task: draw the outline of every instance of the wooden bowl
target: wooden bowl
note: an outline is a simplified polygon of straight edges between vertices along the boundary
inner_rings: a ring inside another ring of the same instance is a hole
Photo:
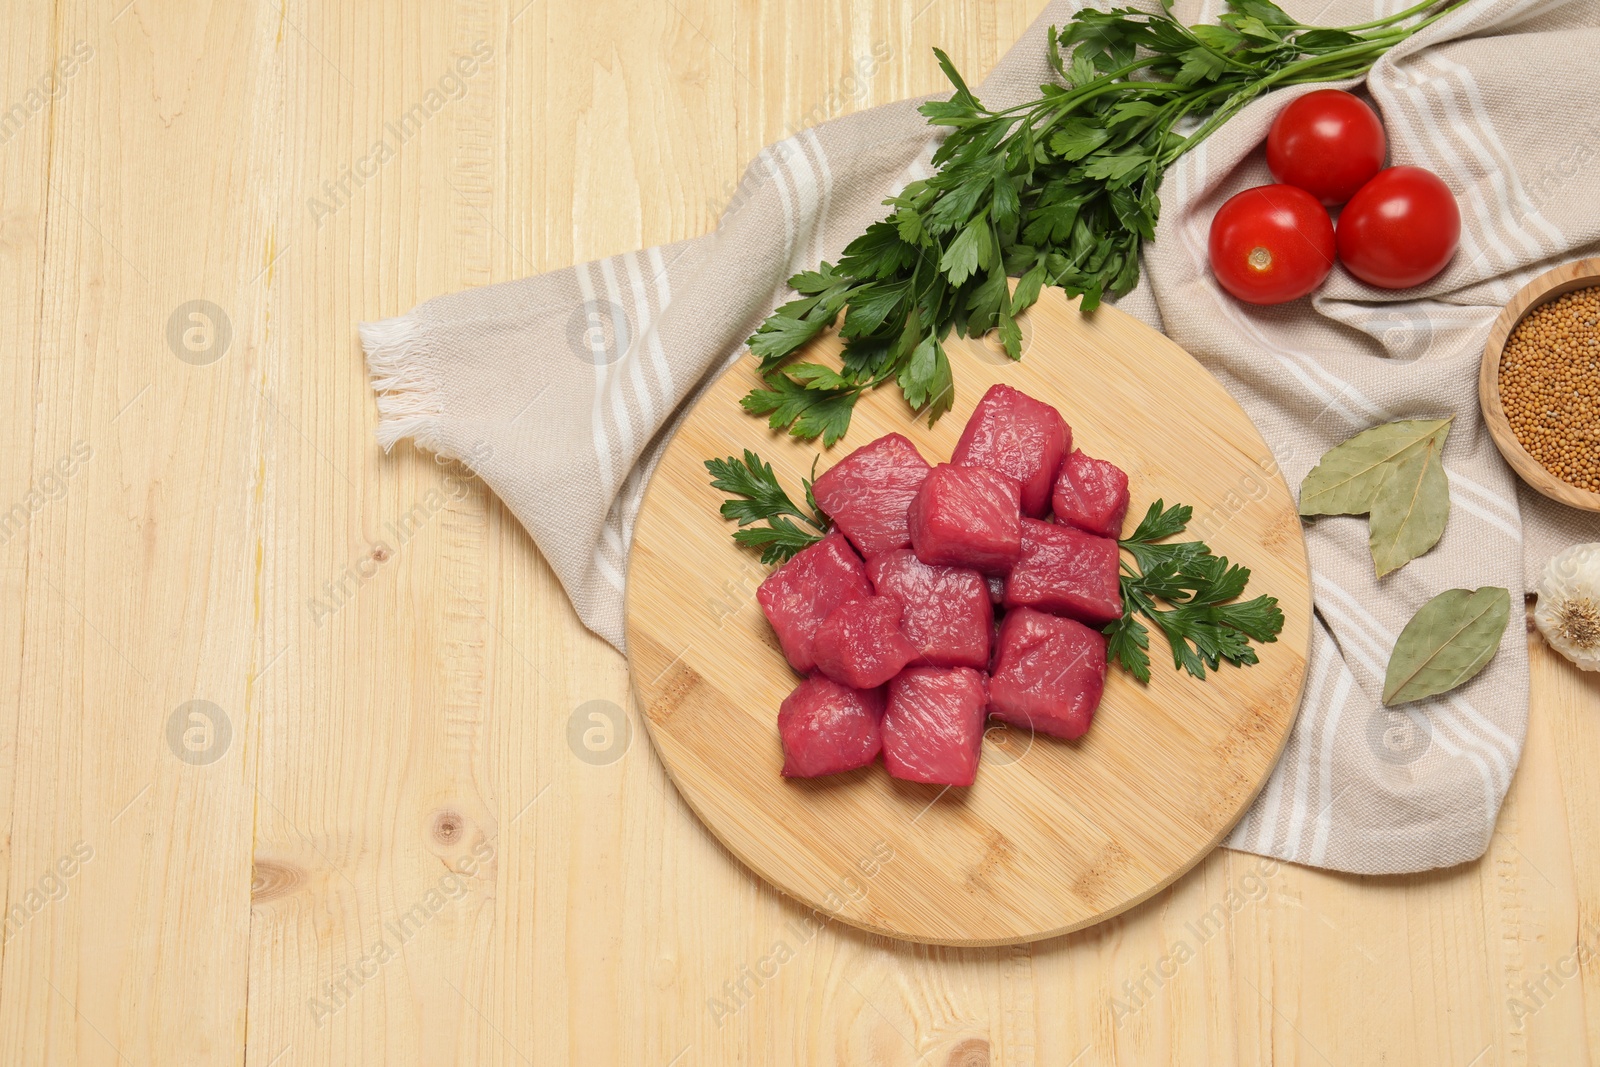
[[[1490,433],[1502,455],[1524,482],[1545,496],[1576,509],[1600,512],[1600,495],[1565,482],[1549,471],[1523,447],[1513,431],[1504,410],[1500,395],[1499,372],[1504,346],[1514,330],[1530,311],[1569,292],[1600,285],[1600,258],[1590,258],[1563,265],[1539,275],[1522,288],[1500,314],[1489,333],[1480,370],[1479,392],[1482,411]]]

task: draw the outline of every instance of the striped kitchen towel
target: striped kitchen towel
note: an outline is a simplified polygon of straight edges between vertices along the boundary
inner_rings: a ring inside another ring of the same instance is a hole
[[[1454,509],[1440,546],[1381,582],[1374,579],[1362,519],[1324,517],[1308,528],[1317,614],[1306,694],[1282,762],[1227,844],[1299,863],[1364,873],[1409,872],[1458,863],[1483,854],[1519,756],[1527,722],[1528,672],[1524,642],[1513,632],[1489,668],[1455,693],[1393,711],[1378,704],[1385,664],[1399,630],[1421,604],[1444,588],[1501,585],[1521,594],[1556,546],[1600,538],[1600,524],[1523,490],[1498,455],[1476,411],[1476,366],[1490,321],[1521,284],[1550,265],[1600,251],[1600,121],[1592,104],[1594,56],[1600,53],[1600,13],[1592,1],[1479,0],[1431,26],[1384,57],[1364,81],[1389,133],[1391,163],[1416,163],[1442,175],[1463,207],[1462,245],[1449,269],[1417,291],[1379,291],[1338,270],[1314,299],[1272,308],[1245,307],[1222,293],[1206,271],[1205,235],[1212,212],[1234,191],[1270,181],[1260,147],[1272,115],[1303,87],[1261,98],[1167,172],[1160,229],[1147,247],[1144,280],[1119,306],[1166,332],[1218,376],[1260,427],[1291,485],[1297,485],[1323,452],[1361,429],[1392,419],[1456,414],[1445,456]],[[676,419],[743,350],[744,339],[785,294],[785,279],[828,258],[884,211],[881,200],[928,170],[937,137],[908,100],[824,123],[767,148],[753,161],[713,234],[504,284],[438,297],[401,316],[360,327],[380,411],[377,438],[386,449],[403,438],[470,465],[525,524],[588,626],[620,649],[629,538],[643,491]],[[1070,18],[1074,3],[1052,2],[979,89],[991,108],[1026,100],[1048,76],[1045,30]],[[1290,13],[1321,24],[1358,23],[1402,6],[1394,0],[1338,0],[1322,5],[1290,2]],[[1186,22],[1215,20],[1220,0],[1176,5]]]

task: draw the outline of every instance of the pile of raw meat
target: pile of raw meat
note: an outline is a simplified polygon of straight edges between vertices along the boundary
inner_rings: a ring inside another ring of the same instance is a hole
[[[986,392],[961,436],[950,463],[930,467],[911,442],[897,433],[880,438],[850,454],[815,481],[814,497],[835,528],[765,579],[756,594],[791,666],[806,677],[782,704],[779,719],[787,777],[813,777],[864,767],[881,753],[892,777],[962,787],[975,778],[986,718],[1070,740],[1087,731],[1102,692],[1107,663],[1103,626],[1121,617],[1118,538],[1128,504],[1128,477],[1113,464],[1071,449],[1071,429],[1055,408],[1005,385]]]

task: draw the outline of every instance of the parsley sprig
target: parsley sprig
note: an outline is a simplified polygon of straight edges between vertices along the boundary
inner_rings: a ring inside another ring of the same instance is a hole
[[[1047,57],[1060,83],[1042,85],[1039,98],[1000,111],[984,108],[942,50],[935,54],[956,92],[920,107],[930,123],[951,129],[933,158],[937,173],[884,202],[894,210],[847,246],[840,260],[790,278],[797,297],[778,308],[747,342],[767,383],[742,399],[745,409],[796,436],[830,446],[846,433],[856,400],[866,391],[894,380],[912,410],[934,421],[954,404],[954,384],[944,344],[950,332],[973,337],[995,330],[1011,359],[1021,358],[1019,316],[1048,284],[1082,298],[1083,311],[1131,290],[1138,280],[1140,243],[1153,237],[1159,211],[1158,188],[1165,168],[1258,96],[1273,88],[1358,77],[1384,52],[1465,1],[1459,0],[1424,18],[1433,0],[1372,22],[1335,29],[1303,25],[1267,0],[1230,0],[1217,25],[1183,26],[1164,0],[1159,11],[1081,9],[1064,29],[1050,29]],[[840,368],[787,361],[839,319],[845,345]]]
[[[742,462],[736,457],[705,460],[704,464],[711,476],[711,487],[735,495],[720,506],[723,518],[735,520],[741,528],[734,533],[736,543],[761,550],[761,562],[768,566],[784,562],[827,533],[828,521],[816,504],[812,491],[813,479],[802,479],[807,508],[796,505],[779,483],[772,467],[751,450],[745,449]],[[752,525],[765,520],[765,526]],[[798,519],[807,529],[793,521]]]
[[[1105,628],[1109,656],[1143,683],[1150,679],[1149,630],[1136,616],[1145,616],[1164,634],[1173,654],[1174,665],[1203,680],[1207,667],[1215,671],[1223,660],[1241,666],[1259,662],[1252,642],[1274,642],[1285,621],[1274,597],[1264,596],[1240,602],[1251,571],[1214,554],[1202,541],[1160,543],[1184,530],[1193,514],[1188,504],[1167,508],[1157,499],[1133,533],[1119,544],[1133,556],[1135,567],[1123,561],[1120,583],[1124,606],[1123,618]],[[1171,606],[1161,609],[1160,600]]]

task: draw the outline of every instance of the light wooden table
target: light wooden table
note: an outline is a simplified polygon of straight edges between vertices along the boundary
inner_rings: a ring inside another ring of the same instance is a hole
[[[941,86],[930,45],[979,74],[1028,23],[1040,0],[847,0],[783,5],[737,0],[183,4],[7,2],[0,66],[0,397],[0,589],[0,786],[6,921],[0,969],[0,1062],[7,1064],[932,1064],[1576,1064],[1600,1035],[1600,971],[1586,950],[1600,938],[1600,686],[1536,649],[1528,747],[1487,858],[1454,870],[1375,880],[1324,874],[1221,851],[1150,903],[1086,933],[1021,949],[964,951],[910,947],[824,926],[743,871],[699,826],[667,782],[630,708],[631,741],[610,764],[576,757],[568,721],[587,702],[629,703],[623,661],[581,628],[524,531],[478,483],[410,448],[380,454],[353,323],[396,313],[431,295],[707,231],[751,155],[795,126]],[[389,153],[372,147],[407,115],[405,142]]]

